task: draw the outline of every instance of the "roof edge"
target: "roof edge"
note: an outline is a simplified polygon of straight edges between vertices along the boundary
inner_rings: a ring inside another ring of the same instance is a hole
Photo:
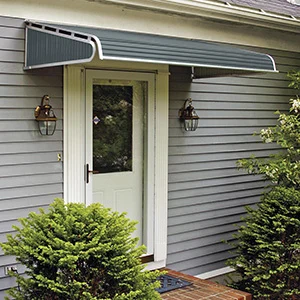
[[[188,16],[198,17],[200,16],[207,19],[222,20],[238,23],[248,24],[280,30],[300,33],[300,17],[291,16],[269,12],[259,9],[252,8],[229,3],[225,1],[209,0],[128,0],[96,0],[93,2],[96,2],[138,9],[144,9],[154,11],[163,11],[169,13]],[[82,0],[86,2],[90,0]]]

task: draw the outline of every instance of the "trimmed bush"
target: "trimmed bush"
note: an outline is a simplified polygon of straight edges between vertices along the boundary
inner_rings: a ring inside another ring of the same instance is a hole
[[[30,213],[28,218],[21,219],[22,228],[15,226],[17,234],[13,236],[8,234],[8,242],[1,245],[5,254],[14,255],[19,262],[26,266],[26,277],[14,273],[10,274],[16,278],[19,288],[13,288],[8,292],[14,299],[43,300],[85,300],[112,299],[117,300],[138,299],[142,300],[149,299],[161,299],[159,294],[154,289],[160,285],[156,280],[160,272],[143,271],[144,267],[141,263],[140,256],[144,253],[145,247],[141,246],[137,247],[138,238],[132,238],[131,235],[135,229],[135,222],[130,221],[125,215],[110,211],[99,204],[93,204],[87,207],[81,204],[72,203],[66,204],[60,199],[56,199],[50,206],[49,213],[41,209],[39,214]]]
[[[255,299],[270,299],[274,300],[287,299],[300,299],[300,191],[290,188],[277,186],[263,196],[257,210],[248,208],[249,216],[244,219],[246,224],[239,229],[239,233],[235,236],[238,240],[236,251],[238,256],[235,259],[229,260],[228,264],[235,269],[240,276],[239,282],[231,283],[232,287],[252,293]]]

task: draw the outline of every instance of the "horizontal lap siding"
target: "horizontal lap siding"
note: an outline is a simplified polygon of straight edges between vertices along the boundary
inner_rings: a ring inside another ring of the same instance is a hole
[[[7,233],[12,233],[12,225],[17,223],[18,218],[27,216],[30,211],[37,211],[39,207],[47,207],[54,198],[63,196],[63,171],[62,162],[57,161],[57,153],[62,154],[63,146],[62,138],[63,134],[62,122],[63,106],[62,68],[51,68],[33,71],[23,71],[24,61],[24,25],[23,20],[19,19],[0,17],[0,242],[5,242]],[[39,134],[37,123],[34,119],[34,108],[40,104],[41,99],[44,94],[50,94],[51,103],[58,118],[56,131],[53,136],[43,137]],[[4,299],[5,290],[14,284],[14,280],[4,275],[4,266],[14,263],[14,259],[9,256],[4,256],[0,249],[0,299]],[[23,268],[19,265],[19,271],[23,272]]]
[[[265,183],[259,176],[248,175],[245,171],[238,171],[236,167],[236,161],[254,154],[259,157],[265,157],[279,149],[273,144],[262,144],[258,136],[253,136],[253,132],[258,132],[263,128],[276,124],[277,115],[273,114],[275,110],[288,111],[288,102],[294,93],[288,86],[289,82],[286,76],[287,71],[300,66],[300,54],[270,50],[269,54],[273,55],[280,73],[276,74],[261,74],[249,76],[206,78],[196,80],[192,83],[190,79],[190,68],[184,67],[170,67],[170,108],[169,131],[169,183],[168,238],[168,267],[194,275],[225,267],[225,260],[230,257],[229,251],[232,247],[225,244],[222,240],[233,240],[232,235],[236,229],[235,224],[241,224],[240,218],[245,215],[244,205],[255,205],[258,201]],[[178,110],[189,96],[193,99],[193,103],[200,118],[198,128],[195,132],[184,132],[178,119]],[[258,51],[262,49],[252,49]]]

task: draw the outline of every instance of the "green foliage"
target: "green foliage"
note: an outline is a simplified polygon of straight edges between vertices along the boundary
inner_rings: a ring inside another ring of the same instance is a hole
[[[252,293],[255,299],[263,300],[300,299],[300,146],[300,98],[296,95],[291,101],[290,114],[276,112],[279,116],[277,126],[261,129],[260,136],[264,143],[277,143],[282,149],[276,154],[264,159],[253,157],[238,161],[238,167],[247,169],[249,173],[261,175],[272,183],[270,189],[263,196],[257,210],[247,208],[249,215],[244,219],[245,225],[240,228],[237,235],[236,253],[236,258],[229,260],[227,264],[236,269],[239,278],[236,282],[232,281],[231,286]],[[288,74],[291,81],[290,87],[300,89],[300,71],[295,71]]]
[[[30,213],[28,218],[21,219],[22,228],[15,226],[17,232],[16,236],[8,235],[8,242],[1,245],[6,255],[15,255],[18,261],[27,267],[26,277],[11,273],[17,278],[20,289],[14,288],[9,291],[9,295],[18,300],[71,300],[96,300],[100,299],[129,300],[161,299],[155,289],[160,284],[155,280],[160,273],[144,271],[140,259],[145,247],[136,247],[137,239],[130,236],[135,229],[135,222],[130,221],[125,215],[110,211],[99,204],[93,204],[87,207],[81,204],[72,203],[65,205],[63,200],[56,199],[47,213],[41,209],[39,214]]]
[[[235,268],[240,277],[239,281],[232,284],[230,286],[252,293],[255,299],[270,299],[274,300],[289,299],[299,299],[300,295],[300,205],[300,191],[290,188],[277,186],[263,196],[257,210],[248,208],[249,216],[244,219],[245,225],[239,229],[239,233],[234,236],[239,240],[236,246],[236,258],[228,261],[229,265]]]
[[[238,161],[238,167],[241,168],[247,169],[249,173],[258,174],[262,174],[265,179],[269,180],[273,183],[282,184],[289,187],[293,187],[299,190],[300,184],[300,106],[300,98],[297,96],[290,100],[291,106],[289,115],[287,114],[276,112],[279,116],[277,126],[260,130],[260,137],[264,143],[276,143],[281,146],[282,151],[277,154],[273,155],[266,159],[251,157],[251,159],[245,159]],[[289,76],[293,81],[290,86],[295,88],[299,88],[300,80],[300,71],[298,72],[291,72]]]
[[[290,81],[289,87],[291,87],[295,89],[299,90],[300,86],[300,71],[298,70],[293,70],[289,72],[288,75],[287,75],[291,82]]]

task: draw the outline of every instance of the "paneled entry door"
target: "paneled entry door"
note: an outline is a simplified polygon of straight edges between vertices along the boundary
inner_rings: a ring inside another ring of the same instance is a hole
[[[149,221],[147,205],[149,205],[146,190],[145,179],[148,175],[147,152],[148,143],[147,136],[147,118],[146,114],[149,97],[149,82],[143,74],[135,73],[92,70],[86,70],[86,115],[87,137],[87,204],[98,202],[119,212],[127,212],[129,218],[138,221],[137,229],[134,235],[140,238],[140,243],[149,244],[147,228],[147,221]]]

